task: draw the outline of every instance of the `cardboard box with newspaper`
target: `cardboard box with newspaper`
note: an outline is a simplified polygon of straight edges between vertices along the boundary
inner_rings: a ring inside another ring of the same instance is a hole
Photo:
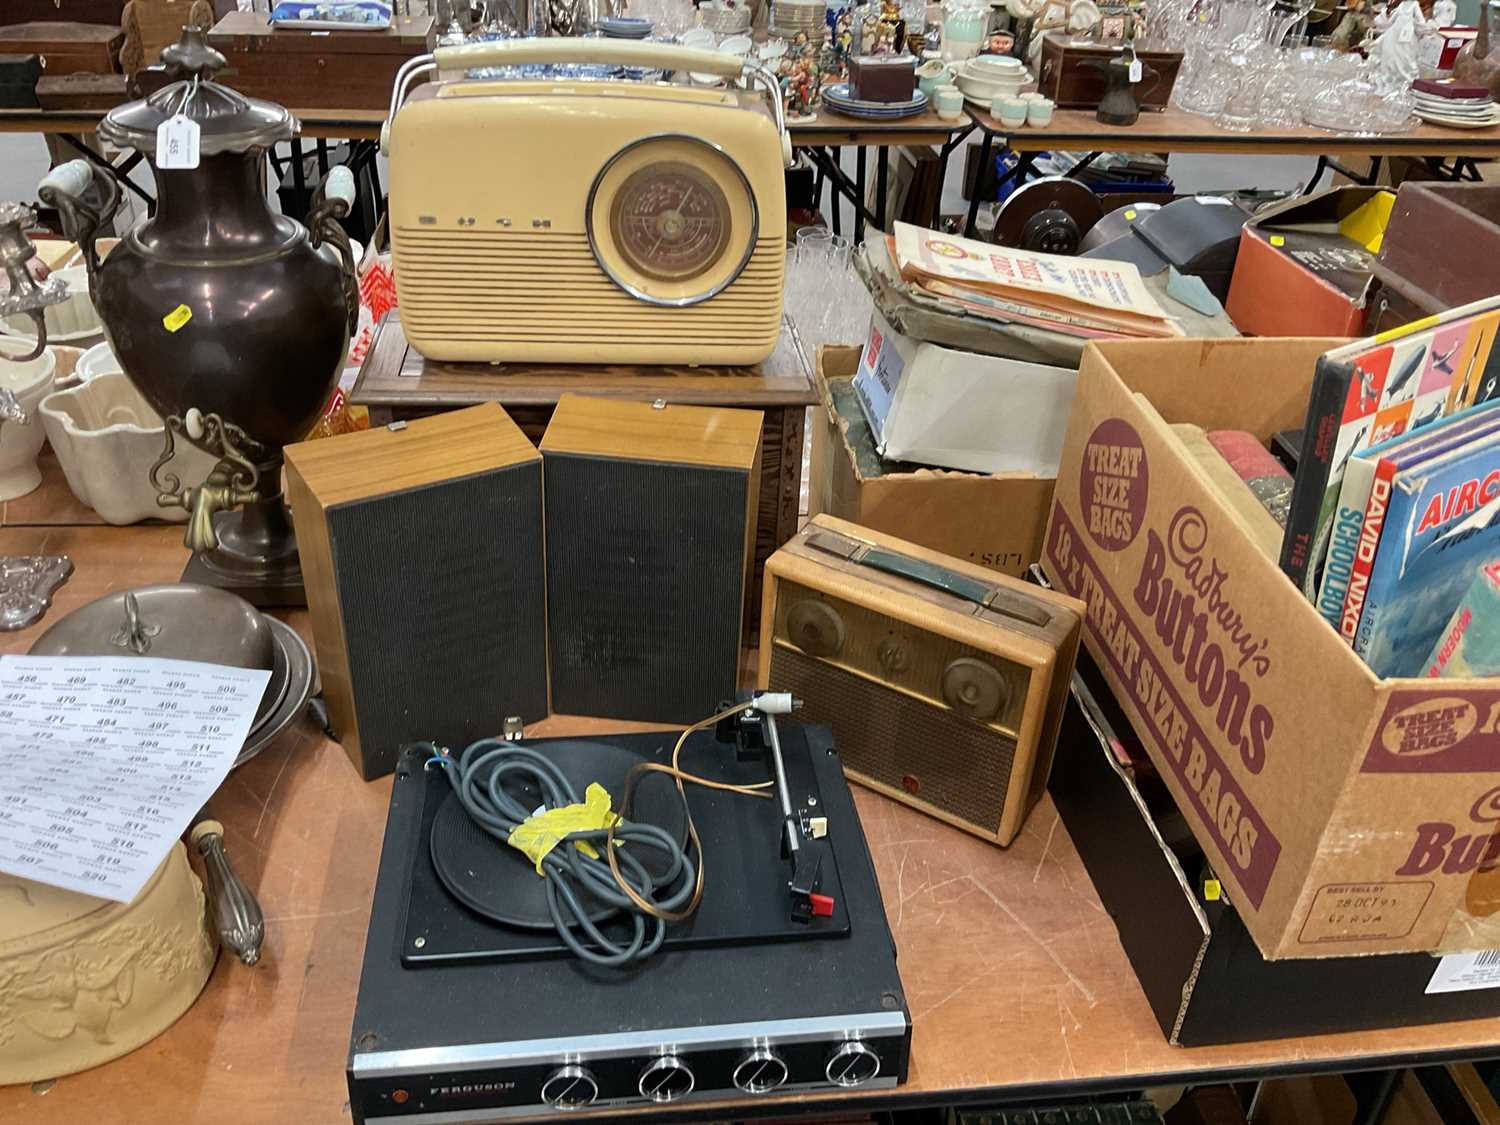
[[[851,383],[862,354],[858,347],[823,347],[818,357],[818,387],[823,406],[813,408],[809,514],[826,513],[1016,577],[1039,558],[1053,487],[1053,479],[1022,473],[987,474],[941,470],[881,460]]]
[[[1316,358],[1334,342],[1314,339],[1110,342],[1085,352],[1041,560],[1055,586],[1087,602],[1085,642],[1207,854],[1260,951],[1269,959],[1500,949],[1500,680],[1378,679],[1251,538],[1168,425],[1175,422],[1248,430],[1263,439],[1303,424]]]

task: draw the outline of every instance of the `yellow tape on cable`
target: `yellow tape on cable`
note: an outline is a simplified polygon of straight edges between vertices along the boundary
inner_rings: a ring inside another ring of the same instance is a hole
[[[546,810],[529,817],[509,833],[508,844],[522,852],[533,861],[538,876],[544,875],[542,865],[544,858],[572,832],[606,829],[619,822],[621,818],[611,810],[610,794],[599,783],[592,783],[587,787],[584,802]],[[574,845],[590,858],[599,859],[599,852],[587,841],[578,841]]]

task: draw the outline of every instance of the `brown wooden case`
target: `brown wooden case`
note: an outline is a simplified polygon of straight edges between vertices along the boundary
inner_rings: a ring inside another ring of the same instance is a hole
[[[770,559],[766,570],[758,683],[773,690],[790,691],[804,702],[798,719],[830,724],[849,778],[999,845],[1009,844],[1045,788],[1078,646],[1084,607],[1082,602],[842,520],[820,514]]]
[[[760,411],[696,407],[563,394],[540,443],[545,465],[548,620],[552,707],[555,712],[682,724],[705,718],[737,688],[743,603],[752,568],[759,489],[762,415]]]
[[[1044,35],[1038,71],[1038,90],[1064,109],[1092,109],[1098,106],[1106,91],[1106,78],[1103,69],[1093,64],[1106,62],[1123,51],[1122,45],[1081,40],[1069,34],[1049,31]],[[1143,109],[1165,110],[1182,61],[1182,51],[1138,49],[1136,54],[1143,64],[1160,75],[1155,81],[1146,78],[1135,87],[1137,100]]]
[[[399,16],[383,31],[308,31],[272,27],[265,15],[235,11],[224,16],[209,33],[209,43],[225,55],[229,66],[215,77],[245,95],[270,99],[294,109],[387,109],[397,69],[411,58],[431,50],[436,40],[432,16]]]
[[[499,406],[492,403],[387,427],[302,443],[286,448],[287,478],[322,684],[331,719],[345,749],[366,779],[392,771],[401,745],[429,739],[458,751],[476,739],[501,733],[506,716],[535,720],[547,714],[545,590],[542,532],[541,460],[535,448]]]
[[[120,25],[125,0],[4,0],[2,7],[6,17],[15,22],[56,20],[61,16],[73,21],[97,24]]]
[[[119,69],[119,52],[125,36],[118,25],[101,25],[55,21],[36,21],[0,26],[0,54],[36,54],[41,56],[43,75],[56,76],[82,72],[101,74],[117,73]]]

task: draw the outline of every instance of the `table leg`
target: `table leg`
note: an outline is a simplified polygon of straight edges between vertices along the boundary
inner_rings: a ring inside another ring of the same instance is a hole
[[[863,242],[865,224],[864,203],[866,192],[866,164],[867,150],[862,144],[856,151],[856,188],[857,198],[853,201],[855,214],[853,240],[856,245]]]
[[[889,222],[887,214],[887,198],[889,167],[889,146],[881,145],[877,149],[876,206],[875,211],[877,229],[884,231],[889,230]]]
[[[952,154],[961,145],[977,126],[971,122],[966,128],[951,137],[940,149],[941,182],[945,182],[948,164]],[[930,224],[931,229],[937,229],[941,222],[942,193],[940,188],[934,203],[934,209],[930,217]]]
[[[981,201],[981,190],[993,161],[993,134],[985,130],[981,144],[975,182],[972,186],[970,202],[964,229],[964,237],[975,238],[977,217]]]
[[[831,210],[830,219],[832,234],[841,235],[840,203],[841,195],[837,178],[829,173],[830,185],[830,200]],[[841,148],[834,147],[829,150],[818,150],[830,163],[833,168],[837,168],[841,153]],[[826,173],[826,169],[820,169]]]
[[[300,138],[291,139],[293,183],[297,200],[297,207],[305,212],[307,204],[304,200],[304,194],[306,190],[306,183],[302,144]]]
[[[1311,195],[1315,190],[1324,173],[1328,166],[1328,158],[1324,155],[1320,155],[1312,175],[1307,184],[1300,194],[1305,195]]]

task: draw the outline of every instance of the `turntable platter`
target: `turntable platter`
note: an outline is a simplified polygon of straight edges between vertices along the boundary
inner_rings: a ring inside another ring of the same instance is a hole
[[[432,863],[446,889],[471,910],[492,921],[523,929],[552,930],[555,926],[547,904],[547,882],[522,853],[483,831],[450,791],[440,807],[431,829],[430,844]],[[580,795],[596,780],[610,793],[612,808],[619,809],[627,771],[642,760],[638,754],[605,743],[579,740],[559,741],[548,745],[548,755]],[[655,772],[640,778],[632,797],[631,820],[660,826],[684,846],[687,840],[686,819],[682,803],[671,777]],[[659,877],[667,863],[664,854],[647,850],[637,856],[653,877]],[[542,799],[533,786],[530,793],[517,793],[526,807],[534,807]],[[596,923],[614,912],[602,903],[588,913]]]

